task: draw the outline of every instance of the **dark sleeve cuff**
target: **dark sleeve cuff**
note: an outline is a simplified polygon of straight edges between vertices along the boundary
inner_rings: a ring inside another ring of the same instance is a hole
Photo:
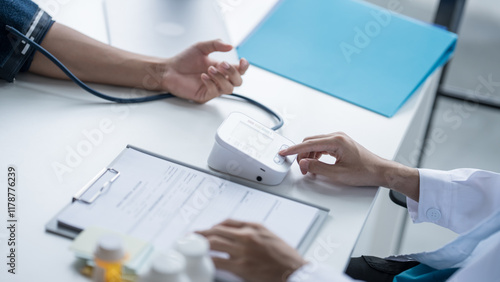
[[[41,43],[45,37],[45,36],[53,24],[54,22],[48,14],[44,12],[39,24],[35,29],[34,33],[36,33],[35,35],[31,35],[35,38],[34,39],[32,38],[36,43],[41,44]],[[36,52],[32,46],[29,51],[30,54],[20,70],[22,72],[28,71],[30,67],[34,56]]]
[[[34,48],[28,43],[28,44],[10,34],[7,34],[8,41],[11,46],[5,57],[2,65],[0,65],[0,78],[9,81],[7,82],[12,82],[17,74],[21,71],[25,71],[29,69],[35,52]],[[27,36],[27,37],[40,44],[48,31],[54,22],[50,16],[38,7],[29,25],[24,25],[23,30],[18,30]]]

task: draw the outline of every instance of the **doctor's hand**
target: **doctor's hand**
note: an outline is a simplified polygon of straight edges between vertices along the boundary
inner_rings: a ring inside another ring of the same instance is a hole
[[[231,272],[248,281],[286,281],[289,276],[296,270],[307,263],[297,252],[297,251],[263,226],[259,224],[244,222],[233,220],[227,220],[207,230],[198,232],[209,240],[210,244],[212,250],[223,252],[229,255],[228,259],[216,257],[213,258],[214,263],[217,268]]]
[[[283,156],[298,154],[297,159],[302,174],[310,173],[324,176],[330,179],[335,183],[344,185],[355,186],[383,186],[398,191],[415,200],[418,201],[419,191],[419,177],[418,170],[413,168],[407,167],[398,163],[384,159],[374,154],[359,144],[344,133],[339,132],[329,134],[310,137],[304,139],[303,143],[287,148],[279,153]],[[328,164],[319,160],[322,155],[332,155],[336,160],[334,164]]]
[[[213,60],[208,57],[209,54],[217,51],[224,52],[230,51],[234,47],[219,40],[212,40],[214,41],[201,42],[194,45],[174,57],[168,59],[163,72],[161,85],[162,91],[167,91],[181,98],[192,100],[199,103],[204,103],[223,94],[232,94],[234,87],[242,85],[242,76],[247,70],[250,64],[245,59],[241,59],[238,65],[232,65],[226,62],[218,62]]]

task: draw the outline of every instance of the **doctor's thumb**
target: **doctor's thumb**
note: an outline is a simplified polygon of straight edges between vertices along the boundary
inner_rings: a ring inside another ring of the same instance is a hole
[[[303,159],[299,161],[299,166],[302,173],[303,174],[311,173],[321,175],[327,175],[331,173],[332,165],[330,165],[315,159]]]

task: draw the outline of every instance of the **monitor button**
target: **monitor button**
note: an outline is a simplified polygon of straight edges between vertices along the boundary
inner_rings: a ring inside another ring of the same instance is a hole
[[[274,162],[278,164],[282,164],[284,161],[285,160],[284,157],[283,157],[278,154],[274,157]]]

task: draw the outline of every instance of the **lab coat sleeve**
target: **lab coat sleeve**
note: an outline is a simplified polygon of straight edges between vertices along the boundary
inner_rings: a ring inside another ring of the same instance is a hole
[[[498,266],[498,262],[500,259],[500,244],[496,244],[491,246],[483,255],[472,259],[468,265],[464,267],[459,270],[451,277],[446,281],[451,282],[478,281],[498,281],[500,276],[500,269]]]
[[[407,197],[408,209],[410,216],[415,223],[424,222],[431,222],[460,233],[468,231],[481,221],[496,211],[500,203],[500,174],[492,172],[474,169],[460,169],[449,171],[442,171],[423,169],[419,169],[420,179],[420,190],[419,203]]]
[[[296,270],[293,274],[289,276],[287,282],[339,282],[343,282],[360,281],[358,280],[354,280],[346,274],[339,271],[335,271],[334,269],[322,264],[314,263],[309,263]]]

